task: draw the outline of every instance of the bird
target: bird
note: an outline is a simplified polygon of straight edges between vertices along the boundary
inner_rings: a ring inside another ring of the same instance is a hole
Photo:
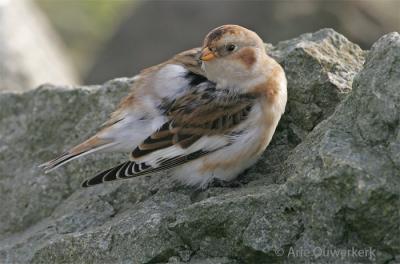
[[[116,109],[95,135],[70,149],[58,157],[40,165],[47,173],[77,158],[96,152],[122,152],[129,153],[127,160],[84,181],[81,186],[87,187],[111,181],[136,177],[162,171],[169,171],[173,179],[187,186],[203,188],[213,181],[230,182],[257,161],[270,143],[279,121],[285,110],[287,99],[287,80],[282,66],[265,52],[264,42],[255,32],[239,25],[223,25],[213,29],[205,36],[202,46],[179,53],[163,63],[145,69],[133,78],[134,82],[128,95],[122,99]]]

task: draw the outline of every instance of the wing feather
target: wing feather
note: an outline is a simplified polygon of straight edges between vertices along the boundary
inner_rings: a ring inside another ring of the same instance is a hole
[[[174,167],[185,163],[198,158],[205,155],[210,152],[197,151],[184,156],[179,156],[174,158],[161,161],[158,167],[152,167],[144,163],[138,163],[134,161],[128,161],[117,166],[102,172],[98,174],[92,178],[84,181],[81,186],[86,188],[106,182],[111,181],[130,178],[144,175],[169,169]]]
[[[168,114],[170,120],[164,124],[161,128],[146,139],[132,151],[131,156],[133,160],[140,159],[150,154],[160,150],[176,146],[185,149],[191,146],[201,138],[205,136],[213,136],[224,135],[245,120],[252,108],[254,101],[247,98],[244,100],[232,100],[229,104],[225,102],[222,108],[220,104],[208,100],[199,104],[194,112],[190,112],[185,109],[187,98],[185,97],[173,104]],[[202,97],[202,92],[197,95]],[[191,93],[188,97],[192,97]]]
[[[172,168],[201,157],[232,144],[230,136],[239,124],[246,120],[255,102],[255,97],[248,95],[232,95],[229,91],[216,89],[215,84],[209,81],[202,75],[192,72],[185,77],[190,78],[188,83],[193,86],[189,88],[185,94],[160,106],[168,120],[156,131],[149,136],[131,152],[131,160],[121,164],[113,168],[100,173],[94,177],[83,182],[82,186],[87,187],[109,181],[134,177]]]

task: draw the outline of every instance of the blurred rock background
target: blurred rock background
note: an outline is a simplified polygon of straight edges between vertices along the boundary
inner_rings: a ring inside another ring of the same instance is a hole
[[[69,59],[68,53],[63,48],[63,44],[51,27],[46,19],[44,14],[32,2],[21,0],[14,1],[0,0],[0,91],[22,91],[31,89],[45,82],[58,83],[58,84],[78,82],[79,72],[76,72],[73,65]]]
[[[180,1],[176,0],[158,1],[121,0],[117,1],[99,0],[0,0],[0,91],[9,90],[21,91],[31,89],[40,84],[46,82],[69,84],[97,84],[120,76],[133,76],[141,69],[167,59],[177,52],[200,45],[205,34],[211,29],[219,25],[229,23],[241,24],[258,32],[266,42],[275,44],[279,41],[295,37],[302,33],[315,31],[330,26],[367,50],[376,39],[386,33],[400,30],[400,0],[356,0],[340,1],[306,0],[288,1]]]

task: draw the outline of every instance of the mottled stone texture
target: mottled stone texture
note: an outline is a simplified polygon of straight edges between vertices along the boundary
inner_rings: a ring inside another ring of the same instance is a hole
[[[276,46],[267,45],[267,51],[283,65],[287,73],[289,94],[288,109],[271,144],[260,161],[239,179],[242,185],[236,188],[212,187],[204,191],[195,190],[173,184],[167,172],[108,184],[88,189],[80,189],[79,184],[83,179],[122,160],[124,155],[100,154],[74,161],[65,167],[46,175],[38,169],[37,165],[92,134],[112,110],[120,98],[127,93],[132,80],[126,79],[113,80],[99,87],[78,87],[72,90],[61,87],[44,86],[22,94],[0,94],[0,263],[7,263],[230,263],[398,263],[400,259],[400,197],[400,36],[396,33],[388,34],[377,41],[368,54],[333,30],[326,29],[281,43]],[[351,250],[335,257],[330,253],[321,256],[316,248],[328,250]],[[366,257],[352,255],[351,249],[370,249],[373,254]]]

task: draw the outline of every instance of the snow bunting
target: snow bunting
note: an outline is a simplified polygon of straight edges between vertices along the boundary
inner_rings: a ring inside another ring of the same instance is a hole
[[[286,78],[281,66],[265,53],[263,41],[256,33],[237,25],[225,25],[214,29],[206,35],[202,48],[197,48],[183,52],[163,63],[146,69],[134,78],[134,82],[131,93],[121,101],[117,109],[97,134],[66,152],[59,157],[41,165],[48,172],[72,160],[90,153],[105,151],[119,151],[130,152],[130,159],[122,164],[102,172],[90,179],[84,181],[82,186],[86,187],[113,180],[130,178],[169,169],[177,180],[187,185],[204,187],[213,179],[224,181],[231,181],[247,168],[256,162],[268,145],[284,111],[287,99]]]

